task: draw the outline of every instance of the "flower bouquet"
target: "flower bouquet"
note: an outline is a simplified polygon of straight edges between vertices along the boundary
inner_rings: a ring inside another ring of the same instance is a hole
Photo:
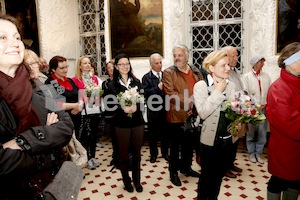
[[[130,87],[124,92],[119,93],[117,96],[118,101],[122,108],[127,107],[136,106],[137,103],[142,103],[144,102],[144,98],[142,94],[141,96],[140,93],[138,91],[138,87],[136,86],[132,88]],[[132,113],[128,113],[128,117],[132,118]]]
[[[225,115],[228,119],[232,120],[234,122],[231,122],[227,128],[227,131],[233,135],[235,138],[238,134],[238,130],[236,128],[236,126],[240,123],[250,123],[254,125],[258,125],[263,122],[266,118],[266,117],[262,112],[260,106],[260,104],[256,103],[247,95],[240,93],[236,93],[236,99],[235,99],[231,101],[225,101],[226,106]]]
[[[90,83],[85,85],[85,91],[86,95],[88,98],[93,97],[98,98],[96,97],[100,97],[103,95],[104,91],[104,90],[101,89],[101,87],[93,82]]]

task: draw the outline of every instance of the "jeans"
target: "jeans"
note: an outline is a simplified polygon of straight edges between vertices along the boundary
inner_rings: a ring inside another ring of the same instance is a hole
[[[249,123],[249,130],[246,137],[246,141],[247,149],[249,154],[255,153],[262,154],[264,147],[265,143],[266,145],[267,133],[267,119],[257,126],[255,126]],[[257,127],[258,131],[257,139],[255,141],[255,131]],[[265,115],[265,110],[263,112]]]

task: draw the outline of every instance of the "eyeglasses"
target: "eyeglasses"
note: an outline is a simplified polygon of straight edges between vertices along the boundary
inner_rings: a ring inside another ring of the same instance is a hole
[[[129,66],[130,66],[130,63],[120,63],[122,64],[117,64],[117,65],[122,67]]]
[[[60,67],[56,67],[62,70],[64,69],[68,69],[69,66],[68,65],[66,66]]]

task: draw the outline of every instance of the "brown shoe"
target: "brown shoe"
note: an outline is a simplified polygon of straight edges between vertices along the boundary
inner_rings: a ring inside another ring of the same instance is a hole
[[[242,169],[236,166],[233,166],[231,169],[232,171],[237,172],[242,172]]]
[[[227,177],[232,178],[236,178],[237,176],[229,170],[225,173],[226,178]]]

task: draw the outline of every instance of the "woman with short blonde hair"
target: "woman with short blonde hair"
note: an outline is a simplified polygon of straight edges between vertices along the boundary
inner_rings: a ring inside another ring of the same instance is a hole
[[[231,122],[225,117],[225,113],[221,108],[225,100],[230,100],[234,99],[235,87],[234,83],[228,81],[229,73],[230,69],[228,56],[225,52],[218,50],[210,53],[203,61],[203,67],[208,73],[208,84],[203,80],[196,83],[194,87],[194,94],[195,104],[199,117],[204,120],[201,132],[200,140],[201,146],[200,144],[201,172],[201,176],[198,183],[198,200],[211,199],[218,199],[222,179],[227,171],[230,169],[233,144],[233,142],[237,140],[227,131],[227,127]],[[237,128],[238,129],[242,128],[240,124]]]

